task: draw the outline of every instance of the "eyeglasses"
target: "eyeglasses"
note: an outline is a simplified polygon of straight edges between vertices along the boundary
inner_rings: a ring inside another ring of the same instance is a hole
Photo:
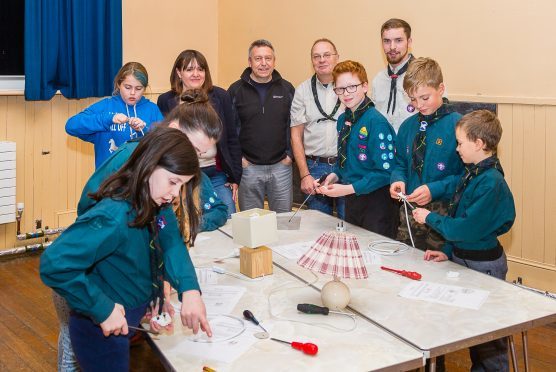
[[[337,55],[337,53],[325,53],[321,55],[320,54],[316,54],[312,55],[312,60],[317,61],[321,60],[319,59],[329,60],[333,55]]]
[[[356,92],[358,87],[364,83],[358,83],[360,84],[345,86],[347,87],[338,87],[333,89],[333,90],[338,96],[343,95],[344,95],[346,91],[349,93],[354,93]]]

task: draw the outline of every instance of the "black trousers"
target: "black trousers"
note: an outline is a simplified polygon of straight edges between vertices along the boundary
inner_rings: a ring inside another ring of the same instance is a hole
[[[394,239],[396,238],[397,231],[399,224],[399,208],[396,200],[392,199],[389,192],[389,184],[368,194],[360,195],[352,194],[345,197],[345,221],[366,229],[372,232]]]

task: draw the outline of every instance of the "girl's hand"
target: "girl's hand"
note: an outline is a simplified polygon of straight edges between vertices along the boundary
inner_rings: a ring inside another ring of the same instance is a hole
[[[155,306],[152,306],[150,315],[147,315],[147,318],[149,318],[150,329],[156,332],[160,332],[163,329],[172,334],[174,328],[173,324],[174,314],[175,316],[175,311],[170,301],[170,296],[165,296],[165,300],[162,309],[162,313],[167,313],[173,321],[164,327],[155,320],[159,313],[159,302],[157,301]]]
[[[119,114],[115,114],[112,119],[112,122],[116,124],[122,124],[128,122],[129,118],[125,115],[121,113],[117,113]]]
[[[420,186],[415,189],[411,195],[408,195],[407,200],[410,202],[414,202],[420,206],[426,205],[432,201],[432,197],[429,189],[427,185],[426,184]]]
[[[426,218],[430,213],[430,211],[426,209],[422,208],[416,208],[412,213],[415,220],[417,222],[420,224],[425,224],[426,222]]]
[[[427,250],[424,256],[424,260],[429,261],[439,262],[448,260],[448,258],[446,254],[440,251]]]
[[[130,127],[136,131],[140,132],[141,131],[146,127],[146,123],[141,119],[137,117],[131,117],[133,118],[129,118],[129,123]]]
[[[347,185],[339,184],[335,183],[337,184],[332,184],[327,186],[323,186],[319,187],[318,191],[324,195],[331,197],[339,197],[349,195],[354,193],[355,192],[352,185]]]
[[[182,304],[180,313],[182,322],[183,325],[193,330],[193,334],[197,334],[200,326],[201,330],[205,332],[208,337],[212,337],[212,332],[206,316],[206,309],[199,291],[195,290],[191,290],[182,293]]]
[[[399,198],[398,194],[396,193],[400,192],[403,194],[405,194],[405,183],[402,181],[397,181],[393,183],[392,183],[390,187],[390,196],[394,199],[398,200]]]
[[[108,337],[111,333],[117,336],[121,334],[126,335],[128,334],[128,330],[127,321],[125,317],[125,312],[124,307],[120,304],[116,303],[112,312],[108,318],[100,324],[102,330],[105,337]]]

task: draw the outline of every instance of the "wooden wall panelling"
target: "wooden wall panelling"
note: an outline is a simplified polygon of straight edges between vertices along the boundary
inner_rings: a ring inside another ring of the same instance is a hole
[[[539,223],[539,217],[544,218],[544,205],[539,205],[537,195],[542,191],[538,186],[544,182],[544,158],[539,157],[540,148],[544,148],[544,136],[542,136],[541,129],[544,123],[540,124],[542,114],[537,112],[536,106],[527,105],[521,107],[523,114],[523,122],[524,126],[523,137],[523,173],[522,177],[523,187],[522,193],[523,203],[522,210],[523,234],[524,238],[522,242],[522,258],[542,263],[543,257],[544,223]]]
[[[69,209],[75,206],[77,202],[75,195],[76,174],[77,160],[79,148],[79,143],[80,139],[67,135],[65,137],[67,157],[67,167],[68,171],[67,176],[67,185],[68,185],[66,198],[68,209]],[[78,100],[67,100],[68,108],[68,118],[81,111],[81,107]]]
[[[546,161],[545,166],[545,191],[544,195],[545,211],[545,221],[544,225],[545,231],[545,263],[556,266],[556,176],[556,106],[546,106],[546,137],[545,147],[546,151],[545,156]]]
[[[19,178],[18,181],[23,181],[23,196],[25,203],[25,210],[23,218],[25,219],[25,226],[27,230],[33,230],[35,226],[34,222],[37,217],[35,209],[35,196],[33,193],[34,165],[33,153],[34,139],[33,131],[36,127],[34,121],[35,107],[34,102],[27,102],[23,100],[23,97],[18,97],[18,101],[23,105],[25,113],[24,125],[25,131],[25,135],[23,140],[19,140],[15,141],[20,144],[23,143],[24,155],[22,159],[24,162],[24,174],[23,178]]]
[[[512,149],[510,165],[512,172],[512,180],[511,189],[513,194],[517,216],[513,228],[513,238],[514,244],[510,254],[516,257],[522,257],[523,237],[523,222],[528,217],[524,214],[523,203],[523,178],[524,156],[523,152],[524,144],[523,145],[524,131],[523,116],[522,105],[512,105]]]
[[[498,155],[501,161],[504,171],[506,181],[512,191],[512,164],[511,160],[512,152],[512,137],[513,133],[512,128],[512,105],[504,104],[499,104],[497,108],[498,116],[503,129],[503,134],[498,147]],[[507,254],[517,250],[516,242],[513,236],[515,229],[515,227],[500,238],[502,246],[503,246]]]
[[[51,179],[54,184],[54,188],[51,195],[44,196],[53,199],[53,211],[56,213],[69,209],[68,202],[68,175],[69,171],[68,162],[67,137],[65,130],[65,124],[68,118],[69,106],[69,102],[64,98],[63,100],[60,95],[56,95],[52,101],[52,132],[51,151],[52,167],[50,171],[50,175]],[[57,219],[53,226],[58,227]]]
[[[52,125],[52,105],[51,101],[38,101],[33,103],[35,110],[35,115],[33,123],[33,145],[31,149],[33,160],[33,182],[32,187],[34,198],[34,215],[35,219],[41,219],[43,229],[47,226],[52,227],[53,219],[52,197],[48,197],[52,194],[51,163],[51,155],[41,153],[44,151],[49,152],[51,147]]]

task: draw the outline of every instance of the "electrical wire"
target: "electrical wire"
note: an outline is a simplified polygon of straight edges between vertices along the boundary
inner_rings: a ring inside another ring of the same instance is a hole
[[[241,335],[246,329],[244,320],[235,316],[224,314],[219,314],[215,315],[206,315],[211,320],[217,319],[219,317],[223,317],[227,318],[232,319],[238,322],[238,329],[237,333],[227,336],[219,338],[213,334],[213,337],[209,338],[203,333],[199,333],[199,334],[186,339],[193,342],[202,343],[211,343],[227,341],[231,339],[235,338]],[[214,329],[213,333],[217,329],[217,326],[210,326]],[[226,326],[226,329],[229,330],[231,326]]]
[[[410,246],[402,242],[390,240],[375,240],[368,243],[368,250],[374,253],[386,256],[390,256],[399,255],[404,253],[409,250]],[[378,248],[382,245],[386,245],[390,247],[390,248],[395,247],[399,247],[394,249],[384,249]]]
[[[357,323],[356,319],[355,314],[349,312],[345,312],[336,315],[344,315],[348,317],[352,320],[353,324],[351,328],[347,329],[339,327],[326,323],[318,322],[314,323],[302,321],[294,319],[283,317],[279,314],[275,314],[272,309],[272,296],[280,292],[298,289],[303,289],[311,286],[315,284],[319,279],[317,275],[311,271],[309,271],[314,277],[313,281],[309,282],[301,286],[296,286],[284,288],[283,287],[291,283],[297,284],[297,282],[292,281],[288,281],[271,290],[268,295],[267,299],[269,310],[271,317],[279,321],[285,321],[313,326],[326,329],[331,330],[335,332],[351,332],[357,328]]]

